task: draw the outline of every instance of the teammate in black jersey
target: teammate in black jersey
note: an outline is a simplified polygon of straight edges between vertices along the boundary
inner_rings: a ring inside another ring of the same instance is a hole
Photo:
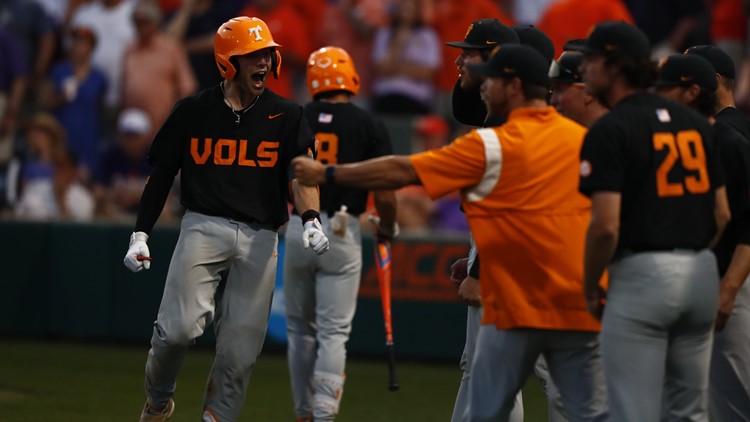
[[[368,190],[325,184],[320,189],[322,227],[330,241],[331,250],[320,258],[305,252],[301,239],[302,226],[298,221],[300,216],[293,216],[286,234],[284,269],[284,286],[289,346],[287,350],[295,412],[298,421],[333,421],[338,412],[345,379],[346,347],[356,306],[362,266],[362,252],[359,216],[366,210]],[[385,126],[349,100],[359,92],[360,82],[354,63],[346,51],[336,47],[324,47],[312,53],[307,61],[307,86],[314,101],[305,106],[304,112],[318,144],[317,160],[327,164],[350,163],[391,154],[392,148]],[[396,217],[396,199],[392,190],[374,192],[375,205],[380,217],[378,235],[391,238],[397,234]]]
[[[179,101],[154,139],[149,157],[153,170],[143,193],[135,227],[124,262],[131,271],[148,270],[151,258],[147,244],[148,236],[162,209],[174,177],[180,171],[182,204],[187,210],[182,222],[180,234],[168,271],[165,289],[155,325],[146,367],[146,403],[140,421],[164,421],[173,415],[176,378],[187,349],[212,321],[216,335],[216,356],[208,379],[201,421],[236,421],[244,402],[251,371],[263,344],[276,275],[277,229],[287,221],[287,191],[298,209],[303,210],[304,242],[320,255],[329,248],[318,219],[319,200],[316,187],[304,187],[298,184],[289,165],[291,159],[314,149],[314,139],[300,107],[264,88],[269,74],[278,74],[281,57],[267,25],[258,18],[238,17],[223,23],[215,37],[215,54],[218,67],[224,79],[221,84]]]
[[[683,420],[707,420],[707,390],[712,331],[718,300],[718,268],[708,245],[722,229],[715,218],[716,197],[725,195],[724,182],[718,167],[711,127],[704,117],[682,105],[645,92],[656,76],[655,66],[649,61],[650,49],[647,37],[637,28],[622,22],[605,22],[597,25],[584,44],[576,48],[584,52],[583,77],[588,92],[597,97],[612,110],[590,127],[581,152],[580,191],[592,198],[592,215],[586,241],[584,293],[592,314],[603,319],[601,339],[612,421]],[[604,310],[604,293],[597,285],[606,267],[611,276]]]
[[[715,70],[717,82],[717,104],[714,127],[722,165],[726,179],[727,194],[732,218],[714,251],[716,255],[721,276],[718,314],[711,358],[709,412],[712,421],[719,422],[742,420],[750,420],[750,356],[747,352],[750,348],[750,285],[747,281],[750,270],[750,210],[749,206],[750,186],[750,119],[735,108],[733,95],[735,74],[734,62],[726,53],[714,46],[693,46],[686,51],[686,55],[698,55],[709,61]]]

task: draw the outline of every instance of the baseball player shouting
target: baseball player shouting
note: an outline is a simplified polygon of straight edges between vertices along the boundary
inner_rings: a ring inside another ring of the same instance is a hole
[[[149,234],[161,211],[175,175],[181,172],[181,203],[187,210],[182,220],[180,235],[172,257],[147,359],[145,385],[147,400],[139,421],[165,421],[173,415],[176,378],[187,349],[212,321],[216,333],[216,356],[209,376],[204,399],[202,422],[236,421],[244,401],[251,371],[264,341],[276,271],[277,229],[287,221],[287,191],[291,194],[296,209],[302,210],[300,240],[320,255],[329,248],[319,220],[319,200],[316,187],[298,185],[290,168],[290,159],[314,149],[314,139],[300,107],[265,89],[267,77],[278,74],[281,58],[268,26],[259,18],[239,17],[225,22],[217,31],[214,44],[216,61],[224,82],[179,101],[154,139],[149,157],[153,170],[143,193],[136,224],[124,262],[131,271],[148,270],[151,260],[147,243]]]
[[[593,199],[591,221],[586,235],[584,293],[590,312],[598,318],[604,315],[601,334],[602,352],[613,421],[645,422],[663,420],[707,421],[707,392],[712,333],[718,298],[718,273],[716,260],[707,246],[721,229],[714,213],[725,193],[723,180],[717,164],[711,127],[704,117],[682,105],[645,92],[656,76],[655,66],[651,63],[649,42],[642,30],[623,22],[604,22],[596,26],[583,45],[574,48],[584,51],[583,76],[586,90],[611,108],[610,112],[592,125],[587,134],[581,152],[580,191]],[[604,292],[598,284],[599,277],[608,266],[610,279],[604,311]]]
[[[338,412],[345,379],[346,347],[355,310],[362,266],[362,253],[359,215],[365,211],[368,195],[367,190],[337,186],[322,186],[320,193],[322,227],[330,242],[330,252],[318,257],[304,250],[300,216],[293,216],[286,233],[284,268],[284,286],[289,347],[287,351],[295,413],[298,421],[332,421]],[[360,81],[354,63],[346,51],[337,47],[324,47],[312,53],[307,61],[307,87],[314,101],[305,106],[304,113],[319,143],[317,160],[325,164],[349,163],[391,154],[391,146],[386,127],[351,102],[351,97],[359,93]],[[390,238],[396,234],[396,198],[392,190],[374,191],[375,205],[380,218],[378,234]]]
[[[391,156],[359,163],[327,166],[309,159],[297,158],[292,161],[299,181],[313,186],[319,183],[338,184],[371,189],[391,189],[410,184],[422,184],[433,199],[459,189],[481,261],[480,269],[481,296],[484,311],[471,370],[469,421],[507,421],[517,395],[541,354],[545,356],[555,383],[559,388],[567,415],[571,420],[598,421],[606,419],[605,393],[599,363],[598,322],[588,314],[581,294],[583,273],[583,238],[589,215],[590,202],[577,193],[579,152],[585,128],[560,115],[546,103],[549,64],[539,53],[527,45],[503,45],[488,63],[469,66],[471,71],[485,77],[482,93],[490,113],[507,116],[507,122],[499,127],[474,130],[443,148],[409,156]]]

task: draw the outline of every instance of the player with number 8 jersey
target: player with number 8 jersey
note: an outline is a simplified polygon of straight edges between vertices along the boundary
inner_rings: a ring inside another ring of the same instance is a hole
[[[284,267],[284,288],[289,346],[287,352],[295,414],[298,421],[332,421],[338,412],[345,380],[346,347],[356,306],[362,267],[362,250],[359,215],[366,211],[369,190],[326,184],[320,188],[321,221],[323,230],[330,241],[330,251],[323,256],[313,256],[305,251],[301,242],[299,216],[293,216],[286,232]],[[391,154],[390,139],[384,125],[350,101],[359,92],[360,82],[354,63],[345,49],[328,46],[312,52],[307,61],[307,86],[313,101],[304,106],[304,114],[315,135],[317,146],[317,161],[330,165],[355,162]],[[378,234],[390,238],[396,235],[396,199],[392,189],[374,192],[375,205],[380,217]]]
[[[602,352],[612,421],[689,420],[707,420],[707,388],[713,324],[718,302],[718,271],[715,257],[708,248],[723,228],[717,212],[726,202],[723,175],[718,164],[712,130],[706,118],[682,105],[646,92],[656,77],[656,67],[651,63],[648,39],[639,29],[623,22],[604,22],[596,26],[583,45],[575,47],[584,52],[583,77],[587,92],[598,98],[612,110],[592,125],[586,136],[581,150],[580,191],[592,199],[592,215],[586,238],[584,293],[590,313],[602,319]],[[610,276],[605,308],[604,293],[597,283],[606,266]]]

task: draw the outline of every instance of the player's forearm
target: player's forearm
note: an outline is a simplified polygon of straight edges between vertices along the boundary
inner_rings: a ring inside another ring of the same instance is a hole
[[[149,234],[160,216],[170,192],[175,175],[164,169],[158,167],[154,167],[142,194],[134,231]]]
[[[750,245],[746,244],[738,244],[735,249],[729,266],[724,276],[721,280],[722,289],[727,289],[736,292],[741,288],[750,273]]]
[[[618,238],[617,233],[610,230],[603,230],[592,224],[587,230],[584,263],[584,293],[587,295],[598,290],[599,283],[606,268],[614,255],[616,249]]]
[[[386,227],[392,227],[396,221],[397,209],[397,200],[394,192],[390,190],[384,191],[374,191],[374,199],[375,207],[380,218],[380,223]]]
[[[393,155],[377,158],[357,163],[347,164],[334,166],[335,170],[333,179],[333,183],[349,186],[357,187],[370,190],[382,190],[397,189],[410,184],[420,184],[420,181],[415,170],[407,156],[398,156]]]
[[[715,210],[714,212],[717,229],[715,234],[709,245],[710,248],[716,247],[725,229],[731,218],[731,213],[726,193],[726,186],[722,186],[716,190],[715,199]]]
[[[590,223],[586,233],[586,239],[584,263],[584,292],[588,298],[598,291],[601,277],[613,257],[617,247],[619,237],[620,221],[621,194],[617,192],[597,192],[592,195],[592,209]]]
[[[296,210],[300,215],[306,211],[311,210],[318,211],[320,210],[319,189],[317,186],[311,186],[300,184],[295,178],[291,183],[292,200]]]

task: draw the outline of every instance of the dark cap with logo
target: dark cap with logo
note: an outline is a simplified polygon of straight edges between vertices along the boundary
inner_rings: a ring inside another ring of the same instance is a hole
[[[709,45],[699,45],[688,48],[685,52],[685,54],[693,54],[701,56],[711,64],[718,74],[728,78],[735,79],[735,64],[731,57],[724,51],[717,47]]]
[[[553,41],[542,31],[532,25],[515,25],[511,27],[518,35],[521,44],[527,45],[537,50],[547,61],[549,63],[554,59],[555,49]]]
[[[551,63],[548,75],[551,82],[570,83],[582,83],[582,77],[578,70],[583,60],[583,53],[571,51],[567,51],[562,53],[558,60],[554,61]]]
[[[570,46],[573,50],[580,51],[586,54],[600,54],[608,56],[613,56],[620,55],[631,56],[645,60],[649,59],[651,54],[649,41],[646,35],[637,27],[622,21],[606,21],[596,25],[590,33],[586,40],[585,44]]]
[[[446,42],[446,45],[464,49],[491,49],[499,45],[509,43],[519,43],[518,35],[509,27],[501,23],[498,19],[492,18],[485,18],[474,21],[469,27],[463,41],[450,42]]]
[[[658,87],[675,86],[688,87],[694,84],[698,85],[703,89],[712,91],[717,89],[717,85],[716,72],[709,62],[700,56],[691,54],[678,54],[667,57],[660,66],[659,75],[656,85]]]
[[[549,82],[548,74],[549,65],[543,56],[536,50],[529,46],[518,44],[508,44],[502,46],[486,63],[470,64],[469,67],[470,71],[478,75],[488,77],[520,78],[524,84],[546,86]]]

